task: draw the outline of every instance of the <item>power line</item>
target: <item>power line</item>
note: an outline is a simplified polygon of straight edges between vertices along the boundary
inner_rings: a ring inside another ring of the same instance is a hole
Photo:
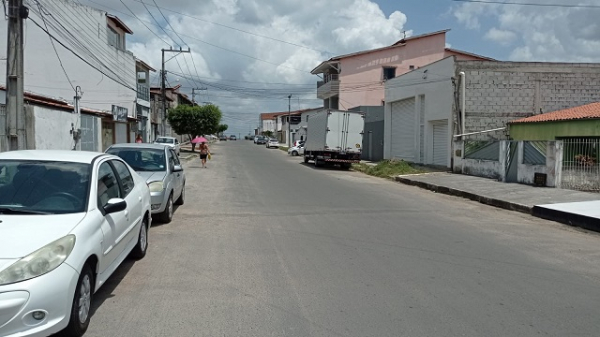
[[[237,28],[229,26],[219,23],[203,19],[183,13],[179,12],[164,7],[160,7],[155,3],[155,7],[186,17],[196,20],[227,28],[230,29],[241,32],[258,37],[264,38],[272,40],[302,48],[315,51],[326,54],[333,54],[330,52],[316,49],[302,45],[287,41],[279,39],[264,35],[262,35],[250,32]],[[143,0],[132,0],[138,2],[144,4]],[[151,6],[151,4],[147,4]]]
[[[131,90],[135,92],[137,92],[138,91],[134,88],[129,86],[115,79],[100,69],[99,69],[94,65],[89,62],[59,40],[53,35],[48,31],[44,29],[41,25],[36,22],[33,18],[29,17],[29,20],[34,23],[34,24],[48,35],[57,42],[63,47],[69,51],[78,58],[105,76],[126,88]]]
[[[56,56],[62,69],[65,76],[68,81],[69,84],[75,92],[75,88],[72,83],[71,80],[68,75],[60,57],[56,49],[54,42],[50,36],[48,37],[50,41]],[[36,2],[41,13],[41,18],[43,22],[46,29],[48,31],[48,27],[45,20],[44,15],[45,14],[41,8],[41,6],[37,0]]]
[[[125,1],[121,0],[120,1],[131,14],[143,25],[154,35],[161,40],[167,45],[169,45],[169,43],[161,37],[146,25],[145,22],[138,17],[124,2]]]
[[[550,4],[530,3],[510,2],[487,0],[452,0],[450,1],[457,2],[475,3],[486,4],[512,5],[523,6],[548,7],[574,8],[583,8],[600,9],[600,5],[588,5],[566,4]]]

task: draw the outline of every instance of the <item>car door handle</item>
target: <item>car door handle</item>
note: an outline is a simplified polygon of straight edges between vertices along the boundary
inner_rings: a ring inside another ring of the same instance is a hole
[[[143,199],[141,198],[143,197],[139,196],[138,199],[140,203],[141,203]]]

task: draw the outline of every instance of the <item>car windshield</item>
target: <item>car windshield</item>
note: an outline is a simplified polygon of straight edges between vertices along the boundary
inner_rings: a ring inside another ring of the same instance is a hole
[[[161,137],[156,139],[155,143],[168,144],[174,144],[174,139]]]
[[[128,148],[112,148],[107,151],[107,153],[118,156],[122,159],[137,172],[157,172],[166,171],[166,162],[165,151],[161,149]]]
[[[90,164],[68,162],[50,161],[0,160],[0,213],[7,214],[58,214],[77,213],[85,211],[89,192],[89,182]]]

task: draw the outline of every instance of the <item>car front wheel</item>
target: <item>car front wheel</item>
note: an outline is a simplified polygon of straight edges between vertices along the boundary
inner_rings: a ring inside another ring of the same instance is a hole
[[[89,325],[90,319],[90,312],[93,294],[94,276],[90,266],[86,264],[83,269],[79,277],[75,291],[71,311],[70,320],[68,326],[61,332],[61,336],[79,337],[84,335]]]
[[[146,255],[148,244],[148,221],[145,215],[141,226],[138,239],[138,243],[134,248],[131,253],[131,257],[138,260],[142,259]]]
[[[171,193],[168,198],[167,203],[163,212],[159,214],[159,220],[163,223],[169,223],[172,221],[173,213],[173,207],[174,209],[173,202],[173,198],[172,193]]]

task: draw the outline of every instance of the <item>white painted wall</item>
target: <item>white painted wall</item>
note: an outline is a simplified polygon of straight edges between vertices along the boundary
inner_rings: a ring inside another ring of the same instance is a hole
[[[38,106],[33,106],[34,132],[34,143],[35,149],[58,150],[72,150],[74,143],[71,132],[71,125],[74,125],[75,129],[79,128],[79,115],[61,110],[54,110],[49,108]]]
[[[64,41],[66,45],[75,49],[75,51],[103,71],[113,77],[118,77],[120,81],[132,88],[136,88],[136,72],[134,55],[129,52],[120,50],[108,45],[106,29],[107,25],[106,13],[70,0],[45,0],[41,2],[56,19],[82,42],[90,52],[74,46],[70,42]],[[24,52],[25,90],[31,92],[54,98],[62,98],[71,103],[75,94],[64,73],[47,34],[29,20],[25,20]],[[81,106],[110,112],[112,104],[127,108],[130,116],[134,117],[136,93],[102,74],[85,63],[57,43],[55,43],[58,54],[73,86],[80,86],[83,92]],[[0,58],[6,58],[7,20],[0,20],[0,54]],[[30,6],[30,17],[38,23],[44,24],[36,6]],[[0,83],[5,85],[6,69],[6,60],[0,62]],[[100,60],[94,60],[91,54]]]
[[[425,138],[425,164],[431,164],[433,160],[433,128],[431,122],[436,121],[447,120],[449,125],[448,140],[448,160],[447,167],[451,167],[451,154],[453,127],[453,88],[451,79],[454,75],[454,57],[449,57],[385,82],[384,135],[384,159],[390,159],[392,151],[391,146],[392,127],[391,122],[391,103],[414,97],[416,101],[415,108],[415,147],[415,158],[419,158],[420,125],[419,120],[420,109],[419,96],[425,95],[425,121],[424,126]]]

